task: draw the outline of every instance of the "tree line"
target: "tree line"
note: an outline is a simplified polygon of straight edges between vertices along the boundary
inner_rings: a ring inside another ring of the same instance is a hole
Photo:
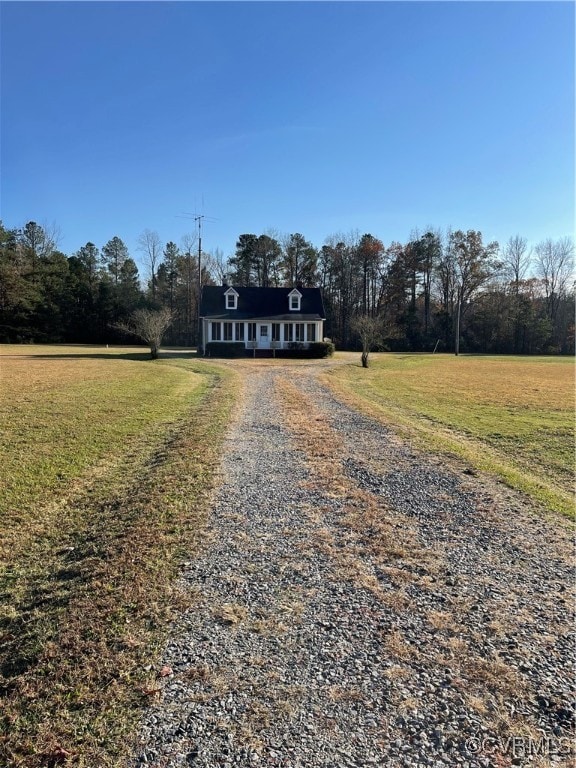
[[[162,309],[170,312],[172,323],[164,338],[165,344],[191,346],[196,345],[199,285],[230,283],[236,286],[321,287],[326,311],[325,331],[340,350],[359,347],[358,318],[376,318],[382,347],[398,351],[437,351],[524,354],[572,354],[574,350],[574,245],[570,238],[548,239],[530,247],[525,237],[513,236],[503,245],[484,241],[481,231],[416,232],[406,243],[392,242],[388,246],[371,234],[332,235],[318,248],[299,233],[282,236],[275,234],[240,234],[233,255],[226,259],[220,251],[201,254],[200,269],[195,236],[186,237],[180,245],[170,241],[163,244],[156,232],[144,230],[136,245],[147,274],[143,279],[122,238],[115,236],[99,248],[91,241],[69,256],[58,250],[58,229],[29,222],[24,227],[9,229],[0,224],[0,342],[103,343],[127,342],[125,331],[135,310]]]

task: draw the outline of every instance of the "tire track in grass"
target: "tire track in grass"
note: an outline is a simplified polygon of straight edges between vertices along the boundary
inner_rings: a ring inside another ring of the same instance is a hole
[[[61,764],[89,768],[121,765],[140,711],[157,687],[157,678],[148,665],[173,613],[187,604],[173,582],[183,553],[194,549],[202,537],[207,500],[214,479],[218,453],[235,395],[234,376],[206,369],[207,385],[186,415],[168,429],[161,440],[144,437],[130,445],[130,453],[110,466],[100,464],[98,481],[80,485],[59,509],[52,526],[43,526],[41,538],[36,538],[4,574],[3,603],[8,606],[0,625],[1,686],[3,705],[0,727],[0,765],[22,768],[45,768]]]

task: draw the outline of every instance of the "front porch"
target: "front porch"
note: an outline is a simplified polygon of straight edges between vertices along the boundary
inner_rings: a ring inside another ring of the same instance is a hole
[[[260,344],[257,338],[250,341],[209,341],[203,348],[203,354],[208,357],[223,358],[241,358],[245,357],[260,358],[322,358],[331,356],[334,351],[334,346],[329,340],[317,342],[310,341],[306,342],[288,342],[272,341],[268,343]]]
[[[322,321],[299,322],[295,321],[276,321],[272,318],[255,321],[204,320],[204,345],[211,342],[243,344],[247,350],[288,350],[307,349],[310,344],[322,341]]]

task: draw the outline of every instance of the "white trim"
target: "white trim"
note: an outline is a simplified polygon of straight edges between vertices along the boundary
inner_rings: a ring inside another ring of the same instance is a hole
[[[255,326],[256,331],[255,342],[255,349],[269,349],[273,348],[280,349],[289,349],[292,342],[296,342],[296,325],[303,325],[303,338],[297,341],[305,347],[312,343],[323,340],[323,320],[313,321],[303,321],[295,317],[290,321],[281,321],[265,318],[236,321],[232,319],[222,319],[214,320],[202,317],[203,343],[205,349],[208,342],[226,342],[224,329],[226,324],[230,324],[232,332],[232,342],[243,343],[246,349],[254,349],[254,342],[248,339],[248,329],[250,325]],[[280,325],[280,339],[272,345],[272,324]],[[218,323],[220,330],[220,339],[212,339],[212,326]],[[244,339],[236,340],[236,328],[241,325],[244,329]],[[313,341],[309,337],[308,330],[309,325],[315,326],[316,332],[316,337]],[[268,334],[263,343],[260,331],[262,326],[267,326]],[[291,328],[291,341],[285,338],[285,328]]]
[[[231,287],[226,290],[224,294],[225,300],[225,309],[229,310],[233,310],[237,309],[237,304],[239,295],[237,291],[232,287]],[[232,305],[229,305],[229,299],[232,298]]]
[[[288,299],[289,311],[294,311],[301,312],[301,304],[302,294],[297,289],[293,289],[288,295]],[[298,306],[292,306],[294,298],[296,300],[295,304]]]
[[[265,323],[257,322],[257,334],[256,338],[258,343],[258,348],[263,349],[270,349],[271,333],[271,324],[264,322]],[[262,334],[262,329],[266,329],[264,334]]]
[[[222,341],[222,321],[210,321],[210,341]],[[217,328],[217,333],[216,335],[220,337],[215,339],[215,332]]]

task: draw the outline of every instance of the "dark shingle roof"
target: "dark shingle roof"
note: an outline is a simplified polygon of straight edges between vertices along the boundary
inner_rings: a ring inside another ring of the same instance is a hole
[[[202,291],[202,298],[200,312],[201,317],[211,317],[217,319],[231,319],[246,320],[252,318],[273,318],[279,320],[288,320],[296,318],[310,321],[326,318],[320,288],[300,288],[296,289],[302,294],[300,312],[290,311],[288,296],[294,288],[273,288],[225,286],[203,286]],[[237,310],[226,309],[225,292],[231,287],[238,293]]]

